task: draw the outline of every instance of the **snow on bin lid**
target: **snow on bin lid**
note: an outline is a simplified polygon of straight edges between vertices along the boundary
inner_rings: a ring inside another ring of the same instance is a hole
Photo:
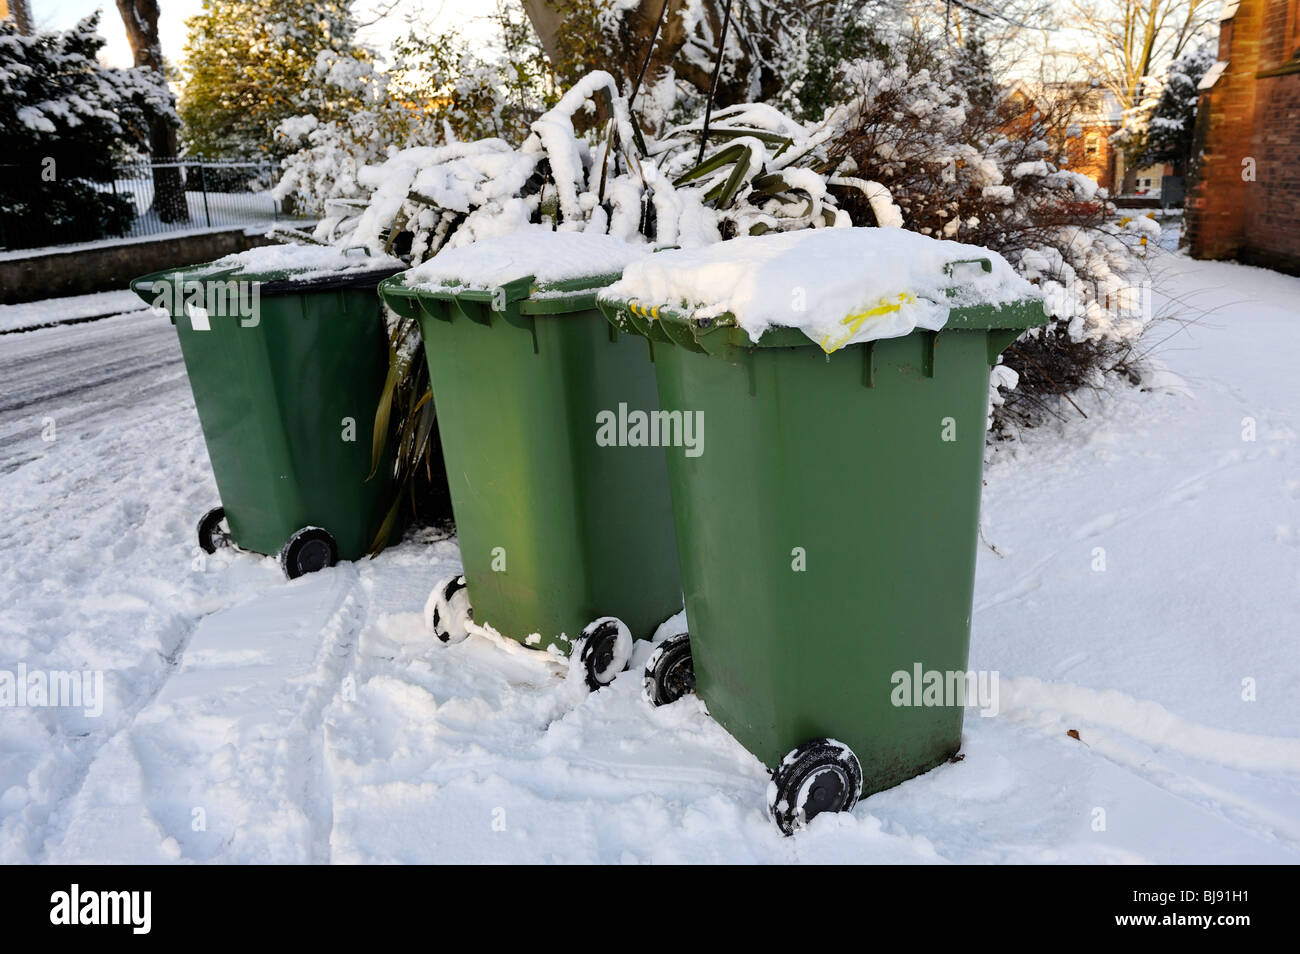
[[[627,265],[650,254],[653,248],[644,244],[632,244],[611,235],[580,232],[559,232],[542,225],[532,225],[518,231],[483,239],[472,244],[444,250],[405,274],[404,282],[408,287],[428,291],[453,291],[459,288],[491,289],[530,277],[539,285],[549,285],[587,278],[606,278],[619,275]]]
[[[756,343],[772,327],[798,328],[829,353],[852,343],[906,335],[915,329],[938,330],[946,324],[951,306],[996,305],[1042,297],[999,254],[980,247],[936,239],[894,228],[855,227],[811,230],[739,238],[702,248],[663,251],[628,265],[621,279],[600,293],[603,301],[621,300],[680,310],[689,320],[731,318]]]
[[[368,254],[365,248],[321,245],[270,245],[255,248],[226,256],[213,262],[207,267],[214,271],[220,270],[231,276],[256,276],[265,280],[297,282],[310,282],[317,279],[345,274],[400,270],[406,266],[398,259],[387,255],[376,256]]]

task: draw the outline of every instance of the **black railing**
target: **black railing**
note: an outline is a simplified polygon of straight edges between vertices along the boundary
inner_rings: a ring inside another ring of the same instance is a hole
[[[297,221],[272,192],[278,171],[275,162],[263,161],[179,159],[167,162],[138,161],[116,165],[111,178],[72,178],[65,183],[66,199],[57,186],[42,179],[43,170],[0,163],[0,175],[19,186],[30,178],[33,189],[5,190],[16,207],[5,210],[4,195],[0,195],[0,250],[76,244],[103,240],[139,238],[185,231],[243,227],[269,227],[280,220]]]

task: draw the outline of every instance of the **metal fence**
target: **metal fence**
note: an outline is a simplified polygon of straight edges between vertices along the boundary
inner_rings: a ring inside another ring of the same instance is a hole
[[[4,215],[0,209],[0,250],[86,243],[117,238],[136,238],[203,229],[268,226],[284,220],[297,221],[273,195],[278,166],[268,161],[214,160],[180,160],[168,162],[139,161],[116,165],[111,181],[83,179],[68,185],[68,198],[44,201],[48,209],[33,201],[25,215]],[[0,175],[36,181],[40,172],[10,165],[0,165]],[[97,215],[89,213],[88,206],[97,205],[95,193],[113,197]],[[78,214],[78,206],[88,214]]]

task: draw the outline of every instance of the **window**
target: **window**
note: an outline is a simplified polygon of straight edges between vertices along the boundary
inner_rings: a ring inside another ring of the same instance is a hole
[[[1099,146],[1099,136],[1095,133],[1089,133],[1085,138],[1085,155],[1092,156],[1097,154]]]

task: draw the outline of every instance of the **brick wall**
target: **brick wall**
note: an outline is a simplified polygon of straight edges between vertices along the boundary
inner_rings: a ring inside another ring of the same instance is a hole
[[[1256,106],[1257,121],[1251,140],[1252,151],[1257,160],[1257,181],[1250,190],[1240,258],[1300,273],[1300,72],[1258,79]]]
[[[1187,242],[1193,255],[1202,258],[1234,258],[1300,273],[1300,61],[1295,55],[1300,39],[1300,0],[1242,0],[1233,18],[1222,22],[1218,58],[1229,65],[1212,89],[1202,93],[1196,135],[1203,149],[1187,204]]]
[[[1118,128],[1117,122],[1089,121],[1081,117],[1078,123],[1081,135],[1067,138],[1059,146],[1063,168],[1091,177],[1101,186],[1113,193],[1117,191],[1117,152],[1112,146],[1109,138]],[[1010,97],[1019,112],[1001,128],[1011,139],[1027,139],[1035,124],[1043,119],[1042,107],[1025,91],[1017,89],[1011,92]]]

